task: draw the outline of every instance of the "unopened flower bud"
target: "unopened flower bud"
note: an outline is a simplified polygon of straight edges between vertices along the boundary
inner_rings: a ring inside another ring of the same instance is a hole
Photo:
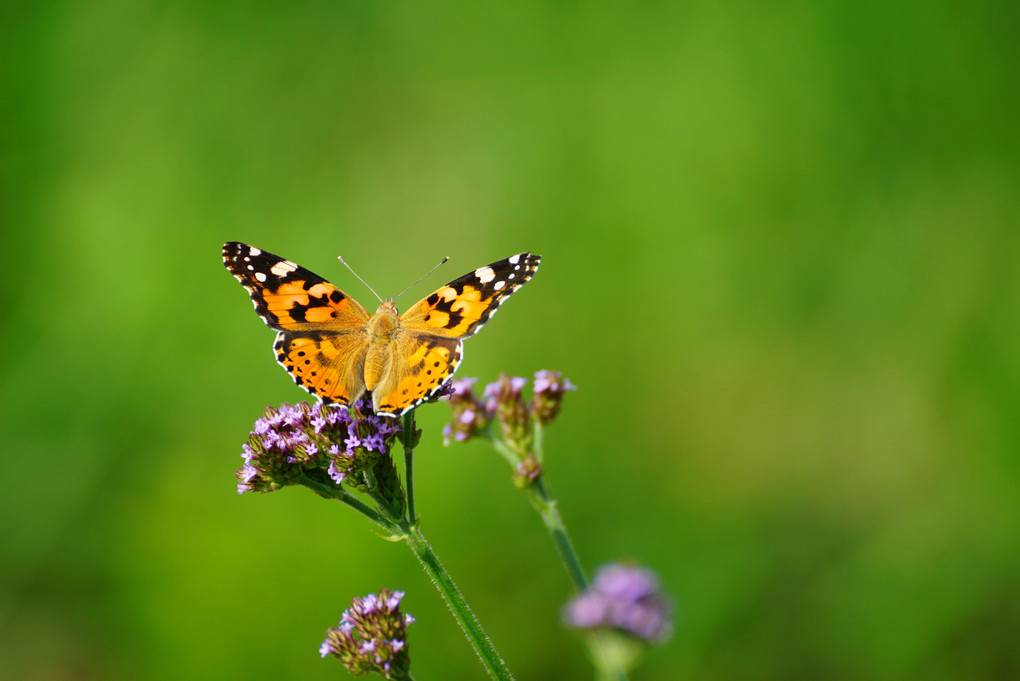
[[[477,378],[465,378],[451,381],[448,399],[454,419],[443,428],[444,444],[449,445],[451,441],[464,442],[483,433],[488,428],[492,415],[473,393],[472,388]]]
[[[516,471],[513,476],[513,483],[517,488],[522,489],[529,487],[538,480],[542,473],[542,465],[533,454],[529,453],[517,465]]]
[[[554,420],[560,409],[563,397],[567,391],[578,389],[567,379],[563,378],[560,372],[556,371],[541,370],[536,372],[533,387],[534,396],[531,405],[531,415],[539,423],[545,426]]]
[[[497,381],[486,386],[484,393],[490,404],[494,404],[496,417],[500,425],[505,440],[510,447],[519,453],[523,453],[527,451],[531,436],[529,425],[528,410],[520,393],[528,381],[521,377],[510,377],[507,373],[502,373]]]

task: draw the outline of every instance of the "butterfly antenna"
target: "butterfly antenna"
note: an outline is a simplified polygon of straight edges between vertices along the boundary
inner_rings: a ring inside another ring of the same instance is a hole
[[[446,256],[435,266],[427,273],[414,282],[408,286],[397,296],[393,299],[394,301],[405,293],[410,289],[432,274],[432,273],[442,265],[449,260],[449,256]]]
[[[351,271],[354,276],[370,290],[381,303],[383,302],[382,298],[378,295],[374,289],[361,277],[357,273],[344,259],[342,256],[338,256],[338,260]]]

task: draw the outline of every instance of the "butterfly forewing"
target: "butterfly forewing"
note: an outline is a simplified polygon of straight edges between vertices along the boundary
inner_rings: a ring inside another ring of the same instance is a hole
[[[503,302],[533,276],[540,264],[540,256],[525,252],[495,262],[464,275],[437,290],[411,307],[401,318],[401,324],[404,329],[449,338],[465,338],[475,334],[495,313]]]
[[[359,328],[364,327],[369,317],[367,311],[356,301],[345,294],[325,279],[286,259],[239,242],[227,242],[223,248],[224,265],[249,293],[257,312],[267,325],[278,330],[305,330]]]

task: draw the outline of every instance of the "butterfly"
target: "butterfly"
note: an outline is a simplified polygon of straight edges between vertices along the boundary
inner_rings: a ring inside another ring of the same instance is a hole
[[[297,384],[326,403],[352,404],[370,391],[374,412],[396,418],[439,393],[463,359],[463,340],[477,333],[506,299],[532,278],[540,263],[540,256],[525,252],[481,267],[442,286],[400,315],[392,300],[385,300],[371,316],[361,304],[318,275],[283,258],[238,241],[223,245],[223,258],[225,266],[249,293],[257,313],[269,327],[278,331],[274,346],[277,361],[289,372]]]

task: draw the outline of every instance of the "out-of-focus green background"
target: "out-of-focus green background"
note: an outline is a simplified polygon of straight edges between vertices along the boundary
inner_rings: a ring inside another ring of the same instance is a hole
[[[0,306],[3,487],[0,504],[0,676],[13,679],[337,679],[347,674],[316,649],[351,597],[386,587],[406,590],[416,679],[478,679],[484,671],[408,550],[378,539],[363,518],[300,489],[238,497],[233,476],[249,426],[265,406],[303,397],[272,358],[271,336],[219,260],[222,241],[240,239],[296,260],[366,301],[372,298],[334,259],[341,253],[382,293],[394,294],[446,254],[454,260],[415,295],[486,263],[526,248],[544,256],[541,272],[468,347],[462,376],[559,368],[581,387],[548,435],[548,480],[588,567],[625,556],[657,569],[680,611],[674,638],[649,654],[632,679],[1020,679],[1020,223],[1020,13],[1015,2],[842,2],[822,3],[10,2],[0,8]],[[590,679],[583,649],[557,618],[570,587],[546,535],[498,457],[480,444],[442,448],[443,405],[420,409],[419,504],[425,531],[519,679]]]

